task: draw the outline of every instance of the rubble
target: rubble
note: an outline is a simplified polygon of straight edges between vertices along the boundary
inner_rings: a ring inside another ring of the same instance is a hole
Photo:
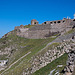
[[[54,49],[49,50],[51,49],[48,50],[44,53],[42,54],[41,52],[39,55],[32,57],[31,58],[31,62],[30,60],[31,64],[31,68],[32,69],[28,68],[27,72],[24,73],[27,75],[29,75],[33,73],[43,67],[50,63],[54,60],[58,58],[64,54],[64,53],[68,53],[68,56],[67,65],[64,70],[65,71],[65,75],[67,75],[67,73],[71,74],[73,72],[74,68],[74,63],[75,57],[74,59],[75,53],[74,49],[75,51],[75,45],[73,41],[72,43],[69,39],[68,41],[65,41],[58,46],[53,48]]]

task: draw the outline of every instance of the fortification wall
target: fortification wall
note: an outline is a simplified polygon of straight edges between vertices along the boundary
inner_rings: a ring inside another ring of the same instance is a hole
[[[51,29],[51,25],[49,24],[45,25],[47,24],[43,25],[37,25],[29,29],[31,31],[40,30]]]
[[[50,30],[48,29],[44,29],[46,30],[39,30],[29,31],[28,34],[29,37],[28,38],[38,39],[41,38],[45,38],[47,33],[48,35]]]
[[[29,36],[28,37],[28,32],[29,28],[20,28],[17,30],[17,34],[18,36],[28,38]]]
[[[28,31],[30,29],[28,28],[20,28],[19,31],[23,33],[24,32]]]
[[[45,35],[50,35],[51,32],[51,34],[54,33],[59,32],[60,33],[65,32],[71,29],[72,27],[71,28],[70,23],[73,21],[70,19],[66,19],[65,22],[61,21],[61,23],[58,23],[54,24],[56,23],[51,24],[47,24],[37,25],[34,27],[30,28],[28,34],[29,38],[35,38],[36,39],[41,38],[45,38],[47,36]]]
[[[55,33],[59,33],[57,32],[62,33],[68,31],[72,28],[72,25],[70,25],[72,21],[73,23],[73,20],[71,19],[66,19],[64,20],[60,20],[60,23],[58,19],[58,21],[51,21],[53,22],[52,25],[50,20],[50,22],[48,21],[49,24],[46,24],[36,25],[33,27],[29,28],[25,28],[21,27],[20,29],[18,26],[17,31],[18,31],[17,35],[22,37],[34,39],[43,38],[45,38]]]
[[[27,38],[32,38],[36,39],[41,38],[46,38],[46,35],[48,35],[50,31],[51,27],[51,25],[49,24],[47,25],[37,25],[29,29],[28,34],[29,37]]]

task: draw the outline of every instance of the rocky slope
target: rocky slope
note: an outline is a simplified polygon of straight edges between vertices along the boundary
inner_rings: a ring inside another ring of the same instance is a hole
[[[61,65],[63,65],[65,66],[62,66],[66,68],[62,68],[61,71],[64,71],[64,74],[71,73],[73,73],[74,69],[74,60],[73,56],[74,57],[75,44],[75,40],[73,37],[73,41],[72,38],[73,36],[74,38],[75,34],[74,30],[71,31],[66,33],[65,34],[58,37],[57,38],[57,34],[55,37],[51,37],[44,39],[27,39],[17,36],[16,37],[16,33],[17,32],[13,31],[7,34],[1,39],[0,40],[0,59],[3,60],[7,60],[8,58],[8,62],[4,65],[6,66],[5,69],[0,72],[1,74],[2,75],[32,75],[30,74],[38,75],[37,73],[38,71],[36,70],[40,70],[40,69],[48,64],[49,64],[59,58],[61,59],[63,54],[64,57],[64,53],[69,53],[68,56],[69,57],[67,61],[67,65],[65,65],[63,63]],[[55,67],[53,68],[47,73],[44,75],[48,75],[49,74],[51,70],[55,69]],[[45,74],[40,74],[40,73],[39,71],[39,75],[43,75]],[[66,60],[64,58],[64,60],[66,64]],[[60,72],[59,72],[60,74],[62,73]],[[59,62],[59,60],[57,61]],[[58,66],[59,65],[60,65],[59,63]]]
[[[66,68],[64,69],[65,74],[69,72],[69,73],[72,73],[74,71],[74,60],[75,60],[74,57],[75,55],[74,55],[74,50],[75,50],[75,41],[73,40],[73,41],[69,41],[69,40],[62,43],[61,43],[62,44],[56,47],[54,47],[54,49],[49,49],[49,46],[48,49],[47,49],[48,51],[46,51],[46,53],[44,55],[42,53],[37,56],[33,58],[33,63],[32,63],[33,66],[32,66],[32,72],[34,72],[35,70],[39,70],[39,68],[46,66],[49,63],[56,59],[56,58],[58,58],[63,55],[64,53],[68,53],[68,60],[67,60],[67,65]],[[48,49],[49,49],[49,50]],[[63,65],[63,64],[62,65]],[[40,74],[39,74],[40,75]]]

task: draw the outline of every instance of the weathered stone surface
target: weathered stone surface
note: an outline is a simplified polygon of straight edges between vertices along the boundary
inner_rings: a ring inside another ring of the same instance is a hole
[[[66,67],[64,70],[65,71],[65,75],[68,75],[66,74],[70,75],[68,74],[70,73],[72,75],[72,74],[74,70],[74,68],[75,64],[74,66],[75,58],[75,43],[72,43],[66,46],[70,46],[68,48],[68,52],[66,51],[68,54],[67,66]]]
[[[45,53],[42,54],[42,53],[36,56],[31,57],[31,61],[30,62],[31,62],[31,69],[30,68],[28,68],[28,71],[24,73],[27,73],[27,75],[34,73],[34,72],[47,65],[49,63],[51,62],[57,58],[59,58],[61,55],[63,55],[65,52],[68,53],[68,60],[67,60],[67,65],[64,70],[65,71],[65,74],[68,74],[68,73],[71,74],[73,72],[74,69],[74,56],[75,56],[74,50],[73,49],[75,48],[74,43],[73,42],[71,42],[69,40],[62,43],[61,43],[62,44],[56,47],[54,47],[51,50],[50,49],[45,52]],[[70,44],[72,44],[73,46],[72,48]],[[72,43],[73,43],[73,44]],[[68,51],[67,51],[68,50]],[[29,71],[29,72],[28,72]]]
[[[72,30],[73,25],[69,24],[74,21],[71,19],[64,19],[65,22],[62,21],[64,20],[60,20],[60,22],[59,24],[57,19],[57,21],[47,21],[45,25],[44,23],[39,25],[37,21],[36,25],[30,28],[24,28],[24,26],[20,27],[22,26],[15,27],[16,32],[17,30],[17,35],[22,37],[35,39],[42,38],[46,38],[59,33],[60,34],[56,36],[59,36],[64,33],[70,30],[71,28]],[[70,38],[70,36],[69,36],[65,38]],[[34,19],[33,22],[32,24],[34,24]],[[64,40],[66,39],[62,38],[60,39],[64,39]],[[52,24],[50,23],[53,22]],[[36,20],[35,21],[36,23]],[[54,23],[55,22],[57,23]],[[72,37],[72,36],[71,35],[71,37]]]

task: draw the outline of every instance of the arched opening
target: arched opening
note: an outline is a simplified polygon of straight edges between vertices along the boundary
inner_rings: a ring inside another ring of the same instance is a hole
[[[53,23],[56,24],[56,21]]]
[[[72,36],[72,39],[74,39],[74,36]]]
[[[52,24],[52,22],[49,23]]]
[[[46,24],[46,22],[43,23]]]
[[[61,21],[56,22],[59,23],[61,23]]]
[[[36,24],[36,22],[33,23]]]
[[[75,28],[75,24],[72,28],[73,30]]]
[[[75,20],[75,19],[73,20],[74,22]]]
[[[66,20],[63,20],[63,24],[65,21]]]

